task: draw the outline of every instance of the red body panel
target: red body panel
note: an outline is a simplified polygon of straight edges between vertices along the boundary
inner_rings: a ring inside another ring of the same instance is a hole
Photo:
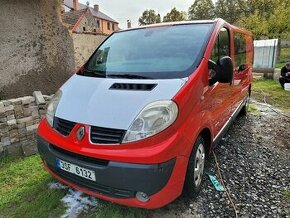
[[[151,164],[158,164],[176,157],[176,163],[169,181],[165,187],[159,192],[150,197],[150,201],[146,203],[139,202],[137,199],[118,199],[95,193],[83,188],[77,186],[57,176],[46,167],[49,172],[56,178],[62,182],[91,195],[110,201],[129,206],[148,208],[159,208],[169,203],[178,197],[182,192],[184,182],[189,158],[195,141],[198,136],[204,129],[208,129],[211,133],[211,137],[210,141],[212,142],[235,110],[242,102],[248,94],[248,90],[252,80],[251,70],[252,66],[241,73],[234,72],[234,80],[232,84],[216,84],[210,87],[208,80],[209,76],[208,63],[215,40],[219,33],[219,30],[224,26],[230,30],[231,48],[231,57],[234,61],[233,35],[234,31],[239,31],[247,35],[247,46],[250,48],[247,54],[247,59],[251,60],[253,56],[252,37],[250,33],[230,25],[221,20],[218,20],[213,31],[200,65],[173,99],[177,103],[179,110],[179,114],[177,119],[172,126],[158,134],[149,138],[139,141],[127,144],[107,146],[100,146],[92,144],[89,140],[89,126],[81,124],[77,124],[68,137],[63,136],[51,128],[45,119],[39,124],[38,134],[48,142],[71,152],[94,158],[130,163]],[[80,126],[85,126],[85,136],[82,141],[78,141],[76,137],[76,132]],[[239,80],[239,84],[234,82]]]

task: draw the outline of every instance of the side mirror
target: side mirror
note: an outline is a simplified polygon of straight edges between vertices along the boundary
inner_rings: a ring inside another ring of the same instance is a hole
[[[217,64],[211,60],[209,60],[208,66],[211,71],[212,69],[215,73],[214,77],[211,77],[209,81],[210,85],[214,84],[215,82],[226,83],[231,83],[233,79],[234,70],[233,63],[231,58],[227,56],[225,56],[219,60],[219,63]]]

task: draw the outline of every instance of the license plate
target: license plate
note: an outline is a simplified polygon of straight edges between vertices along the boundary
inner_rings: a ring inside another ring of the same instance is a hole
[[[65,171],[73,174],[78,176],[92,181],[96,181],[95,172],[93,171],[79,166],[59,159],[56,159],[56,164],[58,168]]]

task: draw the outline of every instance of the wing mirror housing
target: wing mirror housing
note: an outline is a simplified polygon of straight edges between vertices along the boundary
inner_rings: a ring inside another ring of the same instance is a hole
[[[222,57],[216,64],[214,61],[210,60],[208,62],[208,67],[210,71],[210,76],[209,81],[210,85],[212,85],[217,82],[222,83],[232,83],[234,71],[233,61],[232,60],[229,56],[224,56],[226,57]]]

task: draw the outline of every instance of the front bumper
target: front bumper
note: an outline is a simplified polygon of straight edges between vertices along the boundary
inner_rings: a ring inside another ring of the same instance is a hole
[[[44,162],[45,168],[57,179],[66,184],[91,195],[107,200],[126,205],[151,209],[155,208],[159,208],[169,203],[181,194],[184,180],[185,171],[188,159],[183,157],[179,157],[160,164],[137,164],[103,160],[92,158],[67,151],[51,144],[42,138],[38,136],[38,148],[40,155]],[[61,170],[56,167],[56,158],[93,170],[96,175],[96,182],[90,181],[85,179]],[[150,196],[150,200],[146,203],[138,201],[135,196],[138,191],[143,192]]]

